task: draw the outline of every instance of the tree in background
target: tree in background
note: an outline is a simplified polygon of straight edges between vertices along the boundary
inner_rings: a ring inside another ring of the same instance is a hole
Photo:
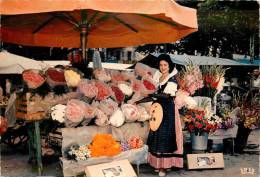
[[[137,48],[138,52],[146,53],[155,52],[163,52],[172,53],[177,52],[180,54],[184,53],[193,55],[197,53],[208,56],[218,56],[224,58],[232,58],[233,53],[248,55],[255,59],[259,54],[259,3],[256,1],[225,1],[207,0],[202,2],[196,1],[179,1],[180,4],[194,8],[197,8],[199,30],[196,32],[173,44],[144,45]]]

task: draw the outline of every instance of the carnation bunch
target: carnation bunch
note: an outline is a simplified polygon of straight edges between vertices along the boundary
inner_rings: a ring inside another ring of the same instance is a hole
[[[204,111],[198,110],[190,109],[185,113],[184,118],[185,126],[191,134],[193,131],[195,134],[196,135],[200,135],[204,132],[208,132],[207,133],[211,131],[215,131],[217,129],[217,125],[216,123],[209,120],[205,115]]]

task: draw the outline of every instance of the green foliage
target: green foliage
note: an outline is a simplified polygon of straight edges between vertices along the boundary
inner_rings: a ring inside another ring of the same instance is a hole
[[[209,48],[211,48],[213,56],[219,55],[220,57],[227,58],[232,58],[232,54],[235,53],[250,55],[250,39],[254,34],[254,51],[255,56],[259,56],[259,4],[255,1],[228,1],[206,0],[204,1],[179,1],[178,3],[182,5],[194,8],[197,8],[198,22],[199,27],[198,31],[184,38],[178,43],[170,44],[166,44],[166,48],[161,49],[161,46],[165,46],[164,44],[156,45],[145,45],[137,48],[137,51],[146,53],[153,52],[164,52],[173,53],[176,51],[180,54],[186,53],[194,55],[195,49],[203,55],[210,55]]]

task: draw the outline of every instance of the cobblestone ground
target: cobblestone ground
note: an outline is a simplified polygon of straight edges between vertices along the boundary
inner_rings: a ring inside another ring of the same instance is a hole
[[[259,154],[251,153],[244,153],[246,154],[233,155],[235,156],[228,155],[224,155],[225,169],[207,170],[195,170],[191,171],[186,169],[182,169],[177,171],[172,171],[167,173],[167,177],[210,177],[260,177],[260,171]],[[1,167],[0,171],[1,177],[33,177],[37,176],[37,171],[31,167],[31,165],[27,163],[28,161],[28,155],[20,152],[14,151],[9,148],[5,146],[1,145]],[[58,162],[53,163],[45,163],[42,177],[43,176],[62,176],[62,171],[60,166]],[[145,164],[140,166],[140,172],[139,177],[154,177],[158,176],[153,170],[152,168]],[[248,144],[260,144],[260,129],[252,131],[249,137]]]

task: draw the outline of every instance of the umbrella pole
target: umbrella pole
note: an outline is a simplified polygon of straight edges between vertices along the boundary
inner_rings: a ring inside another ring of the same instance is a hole
[[[87,25],[82,25],[80,29],[81,29],[81,41],[82,55],[84,64],[88,65],[88,60],[86,54],[87,56],[86,51],[87,41],[86,43],[87,39],[87,31],[88,33]]]

